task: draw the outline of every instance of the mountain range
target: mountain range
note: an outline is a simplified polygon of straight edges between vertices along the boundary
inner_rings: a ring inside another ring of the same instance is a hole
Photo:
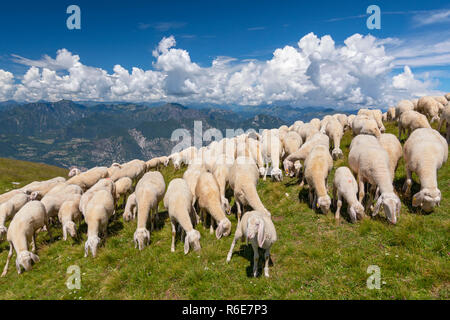
[[[0,157],[5,157],[46,163],[65,167],[78,166],[84,168],[100,165],[109,165],[113,162],[124,162],[135,158],[148,159],[157,156],[170,154],[172,149],[179,141],[171,141],[171,134],[176,129],[187,129],[192,135],[195,121],[201,121],[203,133],[209,128],[218,128],[225,137],[225,129],[254,129],[275,128],[285,124],[289,125],[297,120],[309,121],[313,117],[322,117],[326,114],[336,113],[335,109],[314,107],[306,108],[298,108],[287,106],[267,106],[240,108],[241,109],[210,107],[188,107],[174,103],[168,103],[157,106],[129,103],[78,103],[68,100],[54,102],[21,103],[10,101],[0,103]]]

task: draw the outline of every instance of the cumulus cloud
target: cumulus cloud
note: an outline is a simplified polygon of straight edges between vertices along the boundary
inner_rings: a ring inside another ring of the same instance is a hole
[[[393,78],[392,71],[396,65],[393,57],[385,52],[385,44],[399,43],[399,39],[378,39],[370,35],[355,34],[346,39],[343,45],[337,45],[329,34],[322,37],[309,33],[300,39],[296,45],[276,49],[270,60],[238,60],[232,57],[221,56],[214,59],[209,66],[203,67],[192,61],[188,51],[176,47],[176,39],[172,36],[163,38],[152,52],[154,59],[150,70],[133,67],[130,71],[117,64],[111,74],[100,68],[84,65],[78,56],[65,49],[58,50],[55,58],[45,56],[39,60],[32,60],[15,55],[16,62],[30,67],[23,77],[16,77],[9,72],[0,69],[0,100],[13,99],[23,101],[71,99],[76,100],[152,102],[161,101],[174,101],[182,103],[205,103],[251,105],[278,103],[289,103],[300,106],[329,105],[336,107],[347,107],[357,105],[385,105],[397,99],[428,92],[433,83],[416,79],[409,67]],[[14,79],[22,81],[16,83]]]

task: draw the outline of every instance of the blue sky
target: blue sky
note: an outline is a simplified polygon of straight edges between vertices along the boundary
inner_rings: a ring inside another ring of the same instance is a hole
[[[208,68],[217,57],[233,58],[229,65],[244,63],[249,59],[266,62],[272,59],[274,51],[289,46],[296,47],[300,39],[311,32],[319,38],[329,34],[337,47],[344,45],[344,40],[355,34],[371,35],[378,39],[391,39],[383,44],[387,55],[395,55],[394,66],[389,69],[389,75],[394,76],[404,72],[404,65],[408,64],[417,80],[428,82],[429,90],[450,91],[450,47],[447,43],[441,48],[439,43],[450,37],[450,3],[446,1],[315,1],[311,2],[295,1],[131,1],[119,1],[2,1],[0,5],[0,69],[13,74],[15,83],[20,83],[30,66],[43,66],[30,61],[40,61],[45,54],[55,59],[57,50],[64,48],[74,55],[78,55],[82,64],[102,69],[109,74],[113,74],[114,66],[118,64],[130,72],[135,67],[145,70],[158,69],[155,56],[151,54],[163,38],[173,36],[177,43],[170,48],[179,48],[188,52],[190,61],[201,68]],[[376,3],[382,11],[381,30],[368,30],[366,26],[366,7]],[[81,9],[81,30],[67,30],[66,25],[66,7],[71,4],[77,4]],[[57,69],[57,74],[61,76],[71,71]],[[181,89],[175,92],[184,95],[188,91]],[[436,45],[440,56],[431,49]],[[163,98],[171,100],[165,91]],[[183,74],[184,80],[189,79],[189,75]],[[191,95],[190,101],[197,99]],[[248,100],[241,99],[241,104]]]

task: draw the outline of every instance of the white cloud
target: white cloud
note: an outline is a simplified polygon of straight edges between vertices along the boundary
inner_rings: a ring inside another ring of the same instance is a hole
[[[413,19],[418,26],[430,25],[431,24],[446,23],[450,22],[450,10],[446,9],[442,9],[444,10],[439,10],[425,11],[421,12],[413,17]]]
[[[25,75],[16,77],[20,82],[14,84],[14,74],[0,69],[0,101],[12,98],[23,101],[71,99],[78,100],[151,102],[164,101],[251,105],[271,103],[291,103],[295,105],[325,105],[348,107],[355,104],[383,106],[397,99],[429,91],[434,84],[431,80],[422,81],[414,77],[410,68],[393,78],[391,73],[395,66],[394,56],[387,54],[384,45],[402,43],[397,39],[378,39],[370,35],[355,34],[345,40],[343,45],[337,46],[329,34],[320,38],[310,32],[300,39],[296,46],[287,46],[275,50],[271,59],[266,61],[256,60],[240,60],[230,57],[216,57],[208,67],[203,67],[192,61],[189,52],[175,47],[177,42],[173,36],[163,38],[153,52],[154,60],[150,71],[134,67],[130,71],[116,64],[111,74],[102,69],[82,64],[80,57],[65,49],[58,50],[55,59],[45,55],[40,61],[14,56],[15,62],[30,66]]]

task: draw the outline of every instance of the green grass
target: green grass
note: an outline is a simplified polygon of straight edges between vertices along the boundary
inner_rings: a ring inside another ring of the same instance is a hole
[[[272,213],[279,239],[272,249],[273,264],[270,268],[270,278],[251,278],[252,250],[242,242],[236,245],[231,263],[224,262],[233,237],[218,240],[200,225],[202,251],[183,255],[183,243],[177,242],[175,254],[170,252],[171,234],[169,221],[161,203],[161,228],[152,233],[152,243],[141,252],[134,248],[132,239],[137,222],[124,223],[120,218],[111,223],[106,244],[99,249],[97,258],[83,258],[85,233],[80,242],[62,241],[60,227],[54,227],[54,238],[50,240],[46,233],[38,234],[38,251],[41,261],[33,267],[32,271],[17,275],[12,261],[8,275],[0,280],[0,299],[7,299],[449,299],[450,293],[449,211],[450,207],[450,166],[447,162],[438,174],[442,198],[441,206],[431,214],[425,215],[410,208],[411,199],[404,199],[398,225],[389,225],[383,217],[351,224],[344,220],[337,224],[332,213],[327,216],[313,212],[306,203],[307,191],[299,187],[296,180],[284,178],[283,182],[259,181],[258,191],[263,202]],[[0,162],[0,188],[11,188],[10,181],[26,182],[67,172],[39,165],[31,168],[18,161],[8,163]],[[82,271],[81,290],[68,290],[64,283],[68,277],[66,270],[71,265],[78,265]],[[369,290],[366,286],[368,265],[379,265],[381,272],[381,290]],[[334,163],[336,167],[346,164],[351,135],[347,132],[342,142],[345,158]],[[175,177],[181,177],[184,170],[176,172],[171,168],[163,168],[162,172],[167,184]],[[402,185],[405,178],[404,164],[402,159],[394,179],[397,188]],[[4,241],[0,246],[0,267],[2,268],[7,255],[8,246]],[[387,124],[388,132],[397,133],[394,124]],[[236,226],[236,218],[232,214],[233,234]],[[417,177],[413,177],[416,182],[412,191],[418,190]],[[15,169],[5,170],[6,164]]]

